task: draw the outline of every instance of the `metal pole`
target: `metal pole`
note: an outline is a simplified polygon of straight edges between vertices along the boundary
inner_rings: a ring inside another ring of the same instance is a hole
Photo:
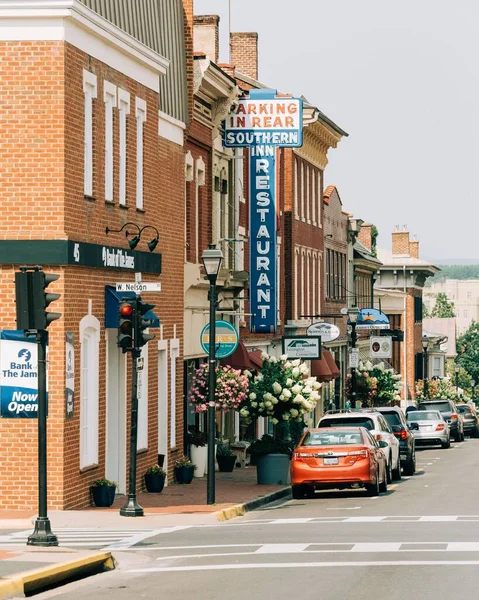
[[[356,408],[356,368],[352,366],[351,371],[351,408],[354,409]],[[356,348],[357,335],[356,332],[356,323],[352,321],[351,325],[352,329],[351,330],[351,347],[352,349]]]
[[[459,372],[460,371],[456,370],[455,377],[456,396],[456,400],[458,397],[458,378]]]
[[[427,349],[424,349],[423,356],[424,360],[423,369],[423,390],[424,398],[428,400],[428,393],[427,372]]]
[[[48,333],[44,330],[37,330],[36,338],[38,357],[38,506],[39,506],[37,518],[35,522],[34,531],[28,538],[27,545],[38,546],[58,546],[58,540],[56,535],[52,533],[49,519],[47,515],[47,412],[46,389],[46,347],[48,340]]]
[[[137,359],[141,356],[141,352],[137,347],[131,351],[132,359],[132,374],[131,397],[131,419],[130,442],[129,488],[127,503],[120,509],[120,516],[136,517],[145,515],[143,509],[137,502],[136,491],[137,443],[138,415],[137,377]]]
[[[209,318],[210,322],[209,341],[209,380],[208,387],[209,391],[208,395],[209,399],[208,410],[208,449],[207,460],[208,464],[207,479],[207,505],[215,504],[215,428],[216,430],[215,415],[216,411],[215,404],[216,370],[216,286],[216,276],[210,278],[210,314]]]

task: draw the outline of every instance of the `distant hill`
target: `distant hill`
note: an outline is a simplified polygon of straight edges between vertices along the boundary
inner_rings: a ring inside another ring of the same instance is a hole
[[[430,285],[437,282],[443,281],[447,279],[457,279],[461,280],[468,279],[479,279],[479,264],[442,264],[438,261],[435,261],[435,264],[441,268],[441,271],[432,277],[426,280],[426,285]]]
[[[446,265],[450,266],[463,265],[479,265],[479,259],[477,258],[470,259],[464,258],[460,259],[460,258],[443,259],[433,258],[428,257],[427,260],[430,260],[434,264],[438,266]]]

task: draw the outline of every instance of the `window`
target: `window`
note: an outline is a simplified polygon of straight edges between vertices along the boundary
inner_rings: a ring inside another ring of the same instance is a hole
[[[298,160],[295,156],[294,159],[294,206],[295,218],[299,220],[299,209],[298,205],[299,191],[299,183],[298,164]]]
[[[433,371],[432,376],[440,377],[442,376],[441,367],[441,358],[439,357],[434,356],[433,359]]]
[[[305,219],[305,195],[306,197],[305,190],[305,178],[304,165],[303,161],[300,162],[301,184],[301,204],[300,215],[302,220],[304,221]]]
[[[311,171],[310,167],[307,163],[306,166],[306,200],[306,214],[307,222],[309,223],[311,222],[310,209],[310,171]]]
[[[326,270],[326,297],[329,298],[331,297],[331,293],[329,276],[330,270],[330,251],[328,248],[326,251],[326,262],[325,266]]]
[[[418,322],[422,322],[423,317],[422,310],[422,298],[418,296],[414,296],[414,319],[416,323]]]
[[[136,142],[136,207],[139,209],[143,209],[143,125],[146,120],[146,102],[138,97],[136,99],[136,127],[137,125],[136,134],[137,137]]]
[[[312,214],[312,220],[313,226],[317,226],[317,213],[316,206],[317,196],[316,175],[315,168],[311,168],[311,202],[312,206],[311,210]]]
[[[100,357],[99,352],[100,330],[100,323],[93,315],[87,315],[80,321],[81,366],[80,399],[80,469],[98,464],[98,430],[99,408],[99,367]]]
[[[97,96],[97,79],[96,75],[83,69],[84,112],[84,194],[87,196],[93,196],[93,101]]]
[[[127,157],[127,116],[130,111],[130,94],[126,91],[122,89],[118,89],[118,99],[120,115],[119,134],[119,152],[120,156],[119,175],[119,201],[120,205],[126,205],[127,197],[126,189]]]
[[[113,127],[113,108],[115,108],[117,104],[117,90],[116,86],[105,80],[104,85],[105,121],[105,200],[113,201],[113,166],[114,162]]]
[[[463,312],[463,317],[466,318],[468,317],[468,312],[469,311],[465,310]]]

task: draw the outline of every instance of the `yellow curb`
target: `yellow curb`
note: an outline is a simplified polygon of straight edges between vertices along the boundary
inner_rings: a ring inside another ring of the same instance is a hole
[[[216,516],[219,521],[225,521],[239,516],[243,516],[246,512],[245,504],[238,504],[225,509],[224,509],[215,513]]]
[[[58,583],[64,580],[71,579],[78,575],[100,572],[100,567],[105,570],[110,570],[115,569],[114,560],[110,552],[105,552],[84,557],[72,561],[68,561],[5,577],[0,583],[0,600],[5,600],[9,598],[22,597],[26,594],[30,594],[36,590],[46,588]]]

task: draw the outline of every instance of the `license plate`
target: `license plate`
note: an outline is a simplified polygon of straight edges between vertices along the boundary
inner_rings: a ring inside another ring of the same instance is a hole
[[[339,462],[339,458],[337,457],[334,457],[330,458],[324,458],[323,461],[324,465],[337,465]]]

